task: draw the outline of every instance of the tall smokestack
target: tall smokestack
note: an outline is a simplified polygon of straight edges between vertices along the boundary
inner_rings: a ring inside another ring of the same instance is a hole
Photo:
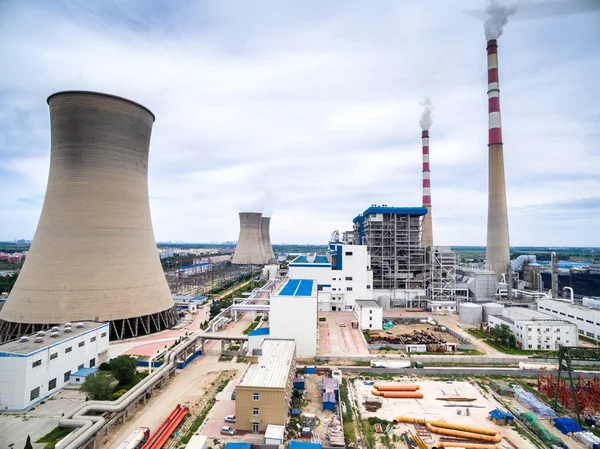
[[[503,33],[503,28],[508,22],[509,16],[515,13],[515,7],[508,8],[492,0],[486,10],[487,17],[484,24],[485,35],[487,42],[488,70],[488,151],[489,155],[488,164],[488,222],[486,256],[487,263],[496,274],[497,280],[501,280],[503,274],[510,261],[508,223],[503,155],[499,92],[497,40]]]
[[[497,40],[493,38],[487,42],[488,68],[488,151],[489,155],[488,166],[488,220],[486,256],[487,263],[496,274],[498,280],[500,280],[510,260],[508,223],[502,137],[499,91]]]
[[[266,260],[263,245],[261,233],[262,225],[262,213],[250,212],[239,212],[240,226],[240,231],[238,240],[234,254],[232,258],[232,263],[244,265],[248,264],[257,265],[264,265]]]
[[[420,120],[420,125],[422,129],[422,156],[423,160],[422,169],[422,174],[423,178],[422,185],[423,192],[422,199],[422,204],[427,210],[427,214],[423,217],[422,228],[422,245],[426,247],[433,246],[432,210],[431,197],[430,170],[429,147],[429,129],[432,123],[432,102],[427,98],[423,104],[425,109]]]
[[[121,338],[158,331],[172,326],[177,320],[177,313],[157,254],[150,212],[148,192],[148,154],[154,115],[145,107],[123,98],[92,92],[68,91],[54,94],[48,98],[51,134],[50,168],[43,208],[28,256],[17,281],[0,313],[0,338],[8,339],[70,321],[92,320],[110,322],[110,338]]]

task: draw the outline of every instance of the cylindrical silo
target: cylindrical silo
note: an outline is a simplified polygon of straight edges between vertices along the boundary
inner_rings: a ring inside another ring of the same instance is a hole
[[[491,302],[483,304],[483,322],[487,324],[488,318],[491,315],[502,315],[503,310],[505,306],[499,303]]]
[[[460,324],[465,325],[479,325],[482,320],[482,306],[478,304],[472,303],[464,302],[459,305],[459,320]]]
[[[239,212],[240,226],[240,231],[238,241],[232,259],[232,264],[243,264],[264,265],[266,261],[264,252],[261,232],[262,226],[262,213],[248,212]]]
[[[147,108],[123,98],[93,92],[67,91],[51,95],[48,99],[51,129],[51,156],[47,189],[40,220],[25,263],[18,279],[0,315],[0,334],[4,340],[68,321],[92,320],[110,322],[111,339],[153,332],[172,326],[177,320],[176,310],[157,253],[151,219],[148,192],[148,155],[154,116]]]

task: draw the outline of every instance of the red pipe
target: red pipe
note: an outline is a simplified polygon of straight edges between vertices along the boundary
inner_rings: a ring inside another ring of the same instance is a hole
[[[173,432],[185,417],[189,410],[187,407],[182,407],[181,405],[177,405],[173,411],[169,415],[161,424],[156,431],[141,448],[144,449],[161,449]]]

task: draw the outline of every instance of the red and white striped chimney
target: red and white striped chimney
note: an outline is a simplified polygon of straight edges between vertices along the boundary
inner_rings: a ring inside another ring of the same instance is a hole
[[[492,39],[487,42],[488,72],[488,150],[489,154],[488,175],[488,220],[486,258],[486,262],[496,274],[499,280],[505,272],[510,260],[507,210],[501,120],[500,110],[497,43],[497,39]]]
[[[423,163],[422,172],[423,180],[422,187],[423,191],[422,200],[422,205],[427,209],[427,213],[423,219],[422,228],[422,243],[424,247],[433,246],[433,239],[432,218],[431,214],[432,210],[431,197],[430,168],[429,151],[429,130],[425,129],[422,132],[422,151]]]

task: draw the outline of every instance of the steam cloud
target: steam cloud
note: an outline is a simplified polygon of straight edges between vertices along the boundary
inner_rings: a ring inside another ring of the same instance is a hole
[[[264,217],[272,217],[273,210],[276,202],[275,195],[269,187],[265,187],[261,196],[257,199],[248,204],[239,211],[244,212],[261,212]]]
[[[503,28],[508,22],[508,18],[516,12],[516,7],[514,6],[509,7],[500,5],[496,0],[490,0],[489,6],[486,9],[486,18],[484,24],[484,28],[486,40],[497,39],[503,34]]]
[[[433,105],[430,99],[427,97],[421,104],[424,108],[421,118],[419,122],[422,130],[429,130],[429,129],[433,122],[432,117]]]

